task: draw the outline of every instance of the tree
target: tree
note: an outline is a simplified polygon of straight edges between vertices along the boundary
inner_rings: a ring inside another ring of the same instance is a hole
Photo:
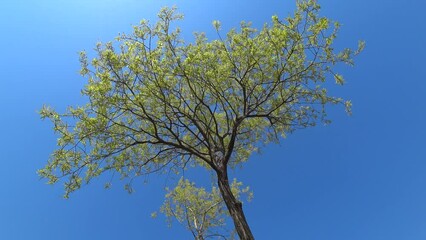
[[[194,43],[186,44],[180,37],[180,28],[171,29],[174,21],[183,18],[172,8],[164,8],[158,13],[159,21],[152,26],[145,20],[135,27],[131,35],[121,34],[114,43],[98,44],[96,48],[97,57],[90,62],[83,51],[79,57],[82,65],[81,74],[89,79],[82,92],[90,101],[84,106],[69,108],[63,115],[46,106],[41,111],[42,118],[49,118],[53,123],[55,132],[59,135],[58,145],[47,164],[39,173],[53,183],[65,177],[65,196],[81,187],[81,185],[105,172],[118,172],[124,178],[165,171],[174,171],[189,166],[202,166],[215,174],[218,188],[228,210],[240,239],[254,239],[239,200],[233,194],[228,175],[228,169],[244,164],[251,154],[266,144],[279,141],[294,130],[313,126],[319,122],[329,123],[326,117],[326,106],[330,104],[341,104],[350,109],[350,102],[328,94],[326,88],[329,77],[333,77],[337,84],[344,84],[342,76],[333,71],[337,63],[353,64],[353,57],[364,47],[361,41],[357,51],[348,49],[335,53],[333,46],[339,25],[318,14],[320,7],[314,0],[298,1],[294,16],[283,19],[273,16],[271,24],[265,24],[262,29],[256,30],[248,23],[242,22],[239,30],[231,30],[224,38],[220,33],[220,23],[214,20],[213,24],[218,34],[218,39],[209,41],[203,33],[196,34]]]

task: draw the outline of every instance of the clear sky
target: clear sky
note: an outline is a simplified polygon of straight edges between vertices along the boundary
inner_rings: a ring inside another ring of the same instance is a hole
[[[243,169],[231,173],[253,189],[255,196],[252,202],[244,205],[248,220],[257,239],[326,240],[426,240],[426,80],[425,76],[426,36],[426,2],[422,0],[393,1],[385,0],[318,0],[323,7],[322,14],[342,23],[342,29],[337,40],[337,47],[356,47],[358,39],[366,40],[366,49],[356,60],[357,66],[340,68],[348,83],[344,87],[333,89],[335,94],[351,99],[354,105],[353,116],[349,117],[339,108],[330,108],[331,125],[302,130],[291,135],[279,145],[266,146],[261,156],[253,156]],[[149,215],[161,205],[167,180],[165,176],[152,176],[136,182],[134,194],[130,195],[125,192],[120,181],[114,181],[112,190],[103,190],[103,180],[96,181],[73,194],[69,200],[64,200],[62,185],[49,186],[35,174],[43,166],[57,143],[48,121],[41,121],[37,113],[43,104],[49,104],[62,112],[67,106],[85,103],[79,93],[86,81],[79,76],[78,50],[87,50],[89,55],[97,42],[111,40],[120,32],[131,33],[132,27],[144,18],[153,20],[161,6],[177,5],[186,18],[181,24],[185,39],[190,40],[193,31],[204,31],[213,36],[212,20],[221,20],[225,29],[235,26],[242,20],[252,21],[255,26],[260,26],[274,14],[284,17],[293,12],[295,5],[293,0],[221,1],[85,0],[3,0],[0,4],[0,44],[2,48],[0,59],[0,151],[0,239],[16,240],[135,239],[192,239],[191,235],[178,225],[168,228],[163,218],[152,219]]]

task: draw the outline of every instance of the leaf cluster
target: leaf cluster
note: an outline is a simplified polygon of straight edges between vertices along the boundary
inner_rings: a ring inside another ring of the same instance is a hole
[[[166,199],[160,211],[166,215],[170,225],[175,220],[184,225],[193,235],[195,239],[206,239],[216,237],[221,237],[225,239],[233,239],[233,232],[228,231],[225,227],[227,217],[229,217],[229,213],[217,187],[212,186],[211,191],[208,191],[204,188],[198,188],[194,182],[181,178],[174,189],[167,189]],[[235,178],[231,184],[232,192],[237,199],[241,199],[243,194],[249,202],[253,196],[253,194],[248,187],[243,187],[242,182],[237,182]]]

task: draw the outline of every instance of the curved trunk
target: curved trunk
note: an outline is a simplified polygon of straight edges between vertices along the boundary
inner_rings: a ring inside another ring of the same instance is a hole
[[[238,200],[235,197],[232,193],[230,185],[228,180],[228,176],[226,166],[225,169],[221,171],[221,170],[217,171],[218,184],[222,197],[233,220],[235,228],[241,240],[255,240],[252,234],[249,226],[246,220],[242,207],[242,203]]]

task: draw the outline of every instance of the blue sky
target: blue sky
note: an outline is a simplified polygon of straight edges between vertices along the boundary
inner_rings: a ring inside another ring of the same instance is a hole
[[[349,117],[340,108],[330,108],[331,125],[302,130],[291,135],[279,145],[272,145],[265,148],[262,155],[253,156],[243,169],[231,173],[254,190],[255,199],[245,206],[247,218],[257,239],[328,240],[401,240],[426,239],[426,80],[424,76],[426,49],[425,9],[426,2],[419,0],[394,1],[382,0],[318,0],[323,7],[322,14],[340,22],[342,26],[336,47],[355,47],[359,38],[367,42],[366,50],[356,60],[357,66],[340,68],[348,83],[344,87],[333,89],[335,94],[351,99],[354,105],[353,116]],[[120,32],[128,32],[143,18],[155,20],[155,15],[162,6],[177,5],[186,18],[181,24],[185,39],[190,40],[193,31],[204,31],[213,36],[212,20],[221,20],[225,29],[235,26],[242,20],[252,21],[255,26],[260,26],[274,14],[283,17],[294,11],[295,1],[264,0],[260,1],[222,1],[76,0],[72,1],[48,0],[6,0],[0,3],[0,44],[2,48],[0,60],[0,133],[1,166],[0,171],[0,239],[105,239],[192,239],[190,234],[177,224],[168,229],[163,218],[151,219],[149,215],[161,205],[167,180],[165,176],[150,176],[137,182],[134,194],[130,195],[125,192],[120,181],[114,181],[112,190],[103,190],[103,180],[96,181],[78,191],[68,201],[62,198],[63,190],[61,185],[49,186],[36,175],[36,170],[42,167],[55,147],[56,139],[49,122],[40,120],[37,111],[46,103],[63,112],[67,106],[85,103],[79,93],[86,81],[79,76],[78,50],[87,50],[89,54],[97,41],[110,41]]]

